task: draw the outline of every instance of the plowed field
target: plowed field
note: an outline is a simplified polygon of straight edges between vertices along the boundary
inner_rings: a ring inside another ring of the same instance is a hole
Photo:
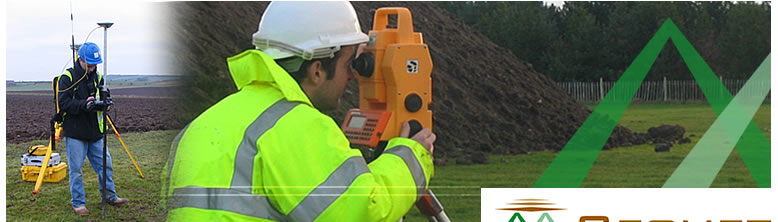
[[[177,129],[183,126],[176,118],[176,105],[179,101],[173,98],[175,88],[133,88],[112,90],[113,99],[115,104],[110,113],[111,118],[120,134],[126,132],[142,132],[147,131]],[[56,110],[52,92],[26,92],[22,93],[6,92],[6,133],[7,143],[17,143],[34,140],[47,139],[49,134],[49,122]]]

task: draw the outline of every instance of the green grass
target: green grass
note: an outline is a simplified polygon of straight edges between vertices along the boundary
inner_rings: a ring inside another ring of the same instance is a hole
[[[51,82],[19,82],[12,85],[7,85],[6,87],[6,91],[36,91],[47,90],[51,90]]]
[[[655,153],[652,145],[642,145],[627,147],[620,147],[601,152],[581,187],[661,187],[674,170],[702,136],[715,119],[715,114],[708,104],[695,103],[697,104],[631,104],[619,123],[637,132],[646,132],[649,127],[665,124],[678,124],[684,127],[692,143],[680,145],[676,144],[671,148],[671,152]],[[436,173],[430,184],[444,206],[449,217],[456,221],[480,221],[480,188],[512,188],[531,187],[557,154],[546,150],[529,155],[507,156],[490,156],[490,164],[465,166],[451,165],[436,167]],[[735,149],[710,187],[756,187],[756,184]],[[769,139],[770,133],[770,104],[765,104],[760,107],[753,120]],[[405,221],[427,221],[417,210],[412,209]],[[522,198],[521,194],[515,194],[517,198]],[[593,109],[595,105],[586,105]]]
[[[155,131],[140,133],[125,133],[122,137],[146,178],[142,179],[126,152],[115,135],[108,135],[108,147],[113,159],[114,173],[113,177],[117,194],[121,197],[129,198],[130,202],[119,208],[106,205],[106,220],[111,221],[125,220],[134,221],[164,221],[166,214],[163,207],[159,206],[160,179],[161,171],[167,159],[170,142],[177,132],[178,131]],[[26,182],[22,180],[20,170],[20,157],[30,145],[47,144],[46,140],[40,140],[19,144],[6,144],[6,216],[8,221],[88,221],[101,220],[102,214],[102,208],[98,186],[99,180],[86,159],[83,169],[85,190],[87,198],[87,207],[90,211],[90,216],[80,217],[73,212],[70,202],[71,197],[67,177],[58,183],[43,183],[39,194],[33,197],[31,193],[34,188],[35,182]],[[58,145],[58,151],[62,156],[62,160],[66,162],[67,156],[64,143]]]
[[[670,152],[662,153],[654,153],[652,145],[641,145],[615,149],[611,151],[601,153],[584,182],[582,187],[661,187],[688,153],[701,138],[716,118],[715,112],[706,104],[641,104],[629,106],[620,123],[636,132],[646,132],[650,127],[662,124],[682,125],[687,131],[686,135],[691,139],[692,143],[673,146]],[[711,187],[756,187],[755,183],[736,150],[733,150]],[[764,132],[766,137],[770,137],[770,104],[765,104],[760,107],[753,120],[758,127]],[[621,177],[621,175],[640,175],[632,177]]]

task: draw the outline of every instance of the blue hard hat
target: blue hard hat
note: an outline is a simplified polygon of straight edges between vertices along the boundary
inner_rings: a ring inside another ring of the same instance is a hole
[[[103,62],[100,54],[100,50],[97,44],[90,42],[86,42],[80,47],[78,52],[78,56],[88,64],[93,65],[100,64]]]

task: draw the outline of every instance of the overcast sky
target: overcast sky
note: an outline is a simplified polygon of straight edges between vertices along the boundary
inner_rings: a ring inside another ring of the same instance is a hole
[[[108,29],[108,54],[102,53],[107,60],[108,74],[171,74],[165,63],[173,54],[166,46],[170,45],[166,28],[169,19],[166,11],[160,3],[133,1],[100,1],[82,0],[60,1],[18,0],[6,1],[6,80],[49,80],[62,72],[65,65],[72,67],[72,54],[69,48],[71,41],[71,24],[70,17],[71,1],[74,19],[74,30],[76,44],[82,44],[91,30],[96,27],[96,22],[115,22],[114,26]],[[92,33],[88,40],[97,44],[104,51],[103,29],[101,28]],[[98,65],[99,71],[103,72],[103,65]]]

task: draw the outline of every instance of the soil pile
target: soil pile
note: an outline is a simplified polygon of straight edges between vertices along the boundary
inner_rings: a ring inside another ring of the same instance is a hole
[[[674,143],[681,144],[690,143],[691,139],[687,137],[684,137],[685,129],[679,125],[661,125],[656,127],[650,127],[647,133],[634,133],[625,127],[617,127],[612,134],[604,148],[607,149],[615,147],[637,145],[650,143],[655,145],[655,152],[667,152],[672,147]]]
[[[660,125],[662,126],[648,128],[648,132],[649,136],[653,139],[653,143],[657,143],[668,142],[670,143],[675,142],[679,142],[684,140],[685,129],[679,125]]]
[[[444,10],[426,2],[353,2],[364,32],[368,32],[372,22],[371,10],[382,7],[407,7],[412,12],[415,31],[423,33],[425,43],[429,45],[434,65],[433,78],[433,105],[435,132],[438,136],[435,155],[438,158],[470,157],[465,162],[481,162],[485,153],[502,154],[520,154],[535,150],[560,150],[591,112],[570,97],[548,77],[535,71],[532,65],[518,58],[508,50],[497,45]],[[203,101],[197,104],[188,103],[192,118],[212,104],[235,90],[226,65],[226,58],[252,48],[251,36],[257,29],[261,15],[268,3],[252,2],[178,2],[169,4],[176,9],[172,12],[177,20],[171,28],[174,38],[179,39],[177,47],[181,56],[177,57],[178,72],[192,74],[186,95],[193,97],[187,101]],[[340,124],[348,108],[358,107],[358,84],[354,81],[348,85],[340,109],[329,114]],[[619,145],[615,142],[628,134],[614,134],[607,146]],[[630,131],[618,126],[616,131]]]

